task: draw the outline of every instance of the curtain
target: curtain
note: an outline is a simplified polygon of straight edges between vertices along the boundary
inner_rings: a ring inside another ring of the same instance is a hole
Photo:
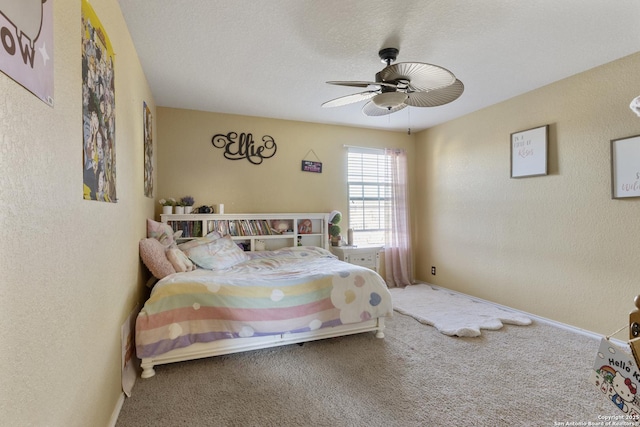
[[[406,154],[405,150],[391,149],[385,149],[385,155],[390,172],[391,179],[389,212],[385,217],[386,222],[385,233],[385,262],[386,282],[389,287],[404,287],[413,283],[413,268],[411,258],[411,236],[409,222],[408,178]]]

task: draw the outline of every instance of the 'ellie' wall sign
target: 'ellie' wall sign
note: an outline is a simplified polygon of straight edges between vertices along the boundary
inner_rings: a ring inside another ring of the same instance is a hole
[[[261,143],[256,143],[253,139],[252,133],[242,133],[230,132],[226,134],[217,134],[213,136],[211,141],[213,146],[220,149],[224,149],[224,157],[230,160],[237,160],[246,159],[251,163],[257,165],[261,164],[264,160],[272,157],[276,154],[277,147],[273,138],[268,135],[263,135]]]

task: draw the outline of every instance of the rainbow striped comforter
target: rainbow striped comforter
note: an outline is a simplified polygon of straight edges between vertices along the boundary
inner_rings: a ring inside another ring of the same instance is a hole
[[[326,327],[352,323],[392,315],[391,296],[382,278],[371,270],[339,261],[329,252],[320,248],[296,247],[269,252],[250,252],[250,259],[226,270],[215,271],[200,269],[191,272],[173,274],[158,282],[136,320],[136,349],[138,358],[149,358],[198,342],[208,342],[220,339],[272,335],[310,331]]]

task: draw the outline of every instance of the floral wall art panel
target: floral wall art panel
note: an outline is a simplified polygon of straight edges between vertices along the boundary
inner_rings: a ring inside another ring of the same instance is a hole
[[[117,203],[116,190],[115,114],[114,71],[114,53],[106,32],[87,0],[82,0],[82,95],[83,117],[83,167],[84,199]]]
[[[0,0],[0,70],[50,106],[54,104],[54,70],[53,19],[53,0]]]

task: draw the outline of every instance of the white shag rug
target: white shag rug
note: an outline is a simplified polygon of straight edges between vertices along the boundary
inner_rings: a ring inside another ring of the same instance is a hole
[[[432,325],[445,335],[464,337],[474,337],[482,335],[480,329],[496,330],[502,328],[503,324],[528,325],[532,323],[531,319],[521,314],[498,307],[487,303],[474,300],[461,294],[451,292],[445,289],[437,289],[425,284],[407,286],[403,288],[391,288],[394,310],[412,317],[423,324]]]

